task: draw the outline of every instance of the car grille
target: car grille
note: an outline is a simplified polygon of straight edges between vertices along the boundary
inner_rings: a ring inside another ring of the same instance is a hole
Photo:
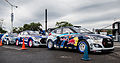
[[[46,44],[46,38],[43,38],[39,41],[43,44]]]
[[[102,43],[105,48],[108,48],[113,47],[113,43],[112,39],[107,38],[103,38],[103,39]]]

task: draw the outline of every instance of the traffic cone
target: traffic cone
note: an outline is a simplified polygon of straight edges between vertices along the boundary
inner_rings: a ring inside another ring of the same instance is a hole
[[[89,47],[85,46],[84,54],[82,58],[80,59],[86,61],[88,61],[92,59],[88,57],[88,48]]]
[[[2,45],[2,40],[1,38],[0,45],[1,47]]]
[[[21,50],[26,50],[28,48],[25,48],[25,44],[24,39],[23,37],[23,42]]]

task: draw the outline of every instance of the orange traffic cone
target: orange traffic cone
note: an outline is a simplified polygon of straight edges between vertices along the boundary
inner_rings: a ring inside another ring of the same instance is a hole
[[[0,45],[1,47],[2,45],[2,40],[1,38]]]
[[[26,50],[28,48],[25,48],[25,44],[24,39],[23,37],[23,42],[21,50]]]

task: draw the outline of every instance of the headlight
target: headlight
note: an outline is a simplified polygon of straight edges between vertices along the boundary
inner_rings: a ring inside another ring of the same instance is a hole
[[[94,36],[89,36],[92,38],[90,39],[97,40],[101,40],[102,38]]]
[[[102,46],[98,44],[92,44],[97,48],[102,48]]]
[[[40,42],[35,41],[35,43],[40,44]]]

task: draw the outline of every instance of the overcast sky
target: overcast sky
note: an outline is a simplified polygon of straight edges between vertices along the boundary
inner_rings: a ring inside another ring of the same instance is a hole
[[[58,21],[67,21],[73,24],[74,25],[79,25],[86,28],[90,29],[95,28],[102,28],[113,23],[114,22],[114,18],[119,18],[120,16],[120,0],[7,0],[13,4],[18,6],[18,8],[14,8],[14,16],[15,14],[14,21],[14,25],[15,27],[24,26],[22,25],[27,24],[33,22],[40,22],[44,27],[44,9],[48,9],[48,27],[55,27],[55,23]],[[11,8],[9,4],[4,0],[0,0],[0,18],[4,19],[4,23],[3,26],[4,26],[6,30],[10,30],[10,14]]]

